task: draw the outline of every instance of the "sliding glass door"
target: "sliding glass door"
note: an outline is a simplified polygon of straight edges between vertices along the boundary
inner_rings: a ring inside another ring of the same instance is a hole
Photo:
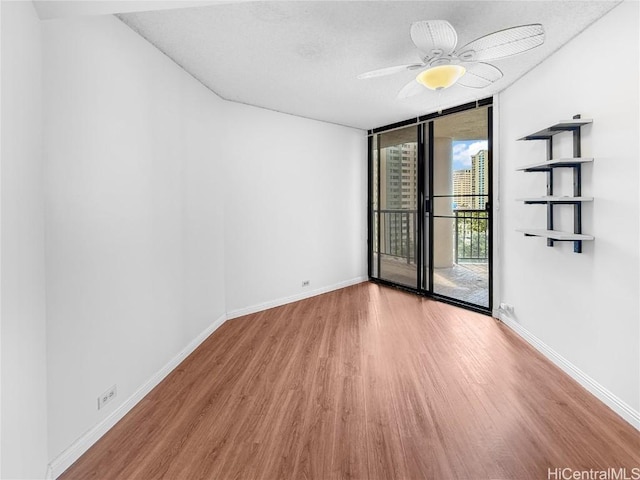
[[[418,224],[417,213],[418,187],[418,130],[416,126],[395,130],[377,135],[374,140],[375,148],[373,154],[374,174],[373,172],[374,190],[372,210],[374,229],[373,233],[374,241],[373,257],[375,277],[400,285],[413,288],[418,288],[417,241]]]
[[[491,311],[491,184],[492,180],[491,123],[492,108],[489,101],[482,106],[471,105],[419,119],[411,125],[370,132],[369,276],[373,279],[403,287],[482,311]]]
[[[489,226],[490,204],[489,198],[491,177],[490,172],[490,157],[488,131],[488,106],[453,114],[433,120],[433,146],[432,153],[433,175],[433,293],[484,308],[489,309],[489,245],[490,233]]]

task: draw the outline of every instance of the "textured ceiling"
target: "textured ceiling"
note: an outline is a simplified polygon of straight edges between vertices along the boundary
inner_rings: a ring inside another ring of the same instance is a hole
[[[166,10],[118,14],[119,18],[147,39],[207,87],[225,99],[324,121],[365,129],[381,126],[489,96],[503,89],[528,71],[616,5],[618,1],[511,1],[331,1],[245,2]],[[418,61],[419,57],[408,33],[412,21],[447,19],[458,32],[458,46],[495,31],[522,24],[542,23],[547,37],[544,45],[520,55],[491,62],[504,72],[504,77],[488,88],[471,89],[456,85],[440,93],[425,90],[423,94],[403,100],[396,99],[396,93],[416,74],[408,71],[387,77],[359,80],[355,76],[365,71]],[[585,52],[584,61],[589,61],[589,52]]]

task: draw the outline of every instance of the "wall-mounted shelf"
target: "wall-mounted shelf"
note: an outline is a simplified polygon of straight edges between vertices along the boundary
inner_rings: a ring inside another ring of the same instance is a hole
[[[581,158],[559,158],[520,167],[516,170],[531,172],[535,171],[546,172],[553,168],[563,168],[570,167],[572,168],[585,163],[590,163],[595,160],[592,158],[579,157]]]
[[[572,204],[578,202],[589,202],[593,201],[593,197],[587,197],[579,196],[581,197],[561,196],[543,196],[541,197],[519,198],[518,197],[517,201],[521,201],[527,204],[546,204],[550,203],[557,204]]]
[[[526,204],[544,204],[547,208],[547,229],[517,229],[527,236],[535,236],[547,238],[547,245],[552,247],[555,241],[573,241],[575,253],[582,253],[582,242],[594,240],[593,236],[582,234],[582,203],[594,201],[592,197],[582,197],[581,192],[581,168],[583,164],[593,162],[594,158],[586,158],[581,156],[581,126],[593,123],[592,119],[581,119],[579,114],[571,120],[564,120],[544,129],[521,138],[518,140],[545,140],[547,144],[547,161],[524,166],[516,170],[527,172],[545,172],[547,177],[546,196],[518,199]],[[554,171],[558,168],[573,168],[573,196],[560,196],[554,195]],[[574,210],[573,233],[554,230],[554,209],[555,205],[572,205]],[[565,132],[571,132],[573,136],[573,156],[568,158],[553,158],[553,136]]]
[[[592,123],[593,119],[585,119],[576,118],[569,120],[562,120],[551,126],[537,132],[525,136],[517,140],[547,140],[559,133],[569,131],[579,131],[580,127]]]
[[[579,234],[554,230],[534,229],[517,229],[518,232],[522,232],[527,236],[535,236],[547,238],[556,241],[585,241],[594,240],[593,236],[583,234]]]

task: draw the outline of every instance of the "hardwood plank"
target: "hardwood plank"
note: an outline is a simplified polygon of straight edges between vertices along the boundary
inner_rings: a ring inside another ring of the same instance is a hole
[[[311,397],[305,413],[304,435],[298,446],[296,467],[290,478],[303,479],[317,479],[330,478],[332,465],[331,461],[334,450],[335,437],[333,433],[338,409],[336,388],[337,366],[334,361],[330,361],[328,357],[322,357],[319,362],[316,371],[314,384],[311,391]]]
[[[110,431],[59,478],[74,479],[316,479],[352,478],[389,479],[547,478],[547,468],[564,467],[579,470],[640,467],[640,434],[508,329],[494,319],[386,287],[366,283],[232,320],[223,325]]]

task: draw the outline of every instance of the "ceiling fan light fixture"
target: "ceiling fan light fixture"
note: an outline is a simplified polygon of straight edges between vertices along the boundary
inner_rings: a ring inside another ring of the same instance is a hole
[[[465,74],[466,70],[462,65],[448,64],[432,67],[422,72],[416,77],[416,81],[420,83],[430,90],[438,90],[448,88],[457,82],[457,80]]]

